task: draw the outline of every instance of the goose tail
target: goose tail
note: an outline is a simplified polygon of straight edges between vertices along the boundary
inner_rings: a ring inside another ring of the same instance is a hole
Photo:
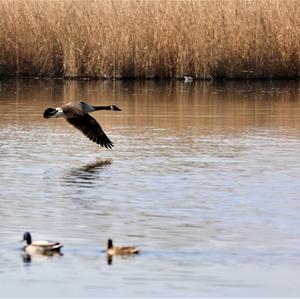
[[[63,246],[62,244],[58,243],[56,244],[55,244],[50,248],[53,250],[59,251]]]
[[[140,248],[133,248],[131,251],[132,254],[138,254],[140,250],[138,249]]]

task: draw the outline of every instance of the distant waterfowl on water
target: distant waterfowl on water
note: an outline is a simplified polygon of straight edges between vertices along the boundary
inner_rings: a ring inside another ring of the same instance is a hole
[[[184,82],[189,83],[193,82],[194,78],[191,76],[184,76]]]
[[[104,147],[108,148],[112,148],[113,144],[109,138],[106,135],[99,124],[94,118],[89,115],[89,113],[100,110],[121,111],[118,107],[114,105],[106,106],[93,106],[87,103],[83,102],[70,102],[65,104],[61,107],[55,108],[47,108],[44,112],[44,118],[57,118],[62,117],[66,119],[66,121],[76,128],[78,129],[92,141]]]
[[[22,243],[25,240],[27,245],[25,245],[24,250],[27,254],[32,255],[36,254],[47,255],[52,255],[56,253],[60,253],[60,249],[64,246],[58,242],[46,241],[48,240],[40,241],[36,241],[32,242],[32,238],[30,233],[26,231],[23,235]]]
[[[117,247],[113,245],[113,241],[110,239],[108,239],[107,244],[106,253],[111,256],[114,255],[124,255],[137,254],[141,251],[136,247],[132,246],[124,247]]]

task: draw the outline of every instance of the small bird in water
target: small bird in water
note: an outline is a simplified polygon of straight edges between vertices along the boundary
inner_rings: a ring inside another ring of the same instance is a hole
[[[26,231],[23,235],[23,238],[21,242],[26,241],[26,245],[27,244],[24,248],[24,250],[27,254],[32,255],[36,255],[34,254],[41,255],[53,255],[56,253],[60,254],[60,249],[64,246],[58,242],[46,241],[48,240],[42,241],[36,241],[32,242],[32,238],[30,233]]]
[[[141,251],[136,247],[132,246],[126,247],[117,247],[113,245],[113,241],[110,239],[108,239],[107,243],[107,247],[106,251],[107,255],[111,256],[114,255],[126,255],[137,254]]]
[[[194,78],[191,76],[184,76],[184,81],[185,83],[189,83],[193,82]]]
[[[89,113],[100,110],[121,111],[121,109],[114,105],[106,106],[93,106],[87,103],[83,102],[69,102],[61,107],[55,108],[47,108],[44,112],[44,118],[57,118],[62,117],[66,119],[66,121],[78,129],[92,141],[102,146],[102,147],[111,148],[113,147],[113,143],[111,141],[106,135],[99,124],[94,118],[89,115]]]

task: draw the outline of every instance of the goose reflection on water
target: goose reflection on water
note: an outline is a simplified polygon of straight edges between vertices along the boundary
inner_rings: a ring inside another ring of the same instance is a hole
[[[57,253],[47,254],[43,254],[31,255],[27,253],[23,253],[21,256],[22,259],[24,264],[26,265],[30,265],[32,262],[34,260],[39,262],[46,261],[54,257],[62,257],[64,254],[60,252],[55,252]]]
[[[82,166],[78,168],[71,169],[65,176],[64,178],[64,182],[68,184],[74,184],[83,186],[90,186],[96,179],[99,174],[101,169],[111,164],[111,159],[106,159],[108,160],[97,160],[96,162],[87,164]]]
[[[131,260],[135,258],[135,256],[133,255],[123,255],[115,257],[114,255],[110,255],[106,254],[105,256],[107,264],[107,265],[112,266],[115,259],[116,261],[117,259],[117,262],[121,260]]]

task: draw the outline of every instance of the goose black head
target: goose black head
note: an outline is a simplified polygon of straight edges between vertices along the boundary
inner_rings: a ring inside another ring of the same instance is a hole
[[[110,108],[111,111],[121,111],[121,109],[114,105],[111,105]]]
[[[29,232],[24,232],[22,241],[26,241],[26,242],[29,246],[32,242],[31,235]]]
[[[54,117],[54,115],[58,112],[57,109],[51,108],[47,108],[44,112],[44,118],[49,118]]]
[[[107,245],[107,249],[111,249],[113,247],[113,243],[111,239],[108,239]]]

